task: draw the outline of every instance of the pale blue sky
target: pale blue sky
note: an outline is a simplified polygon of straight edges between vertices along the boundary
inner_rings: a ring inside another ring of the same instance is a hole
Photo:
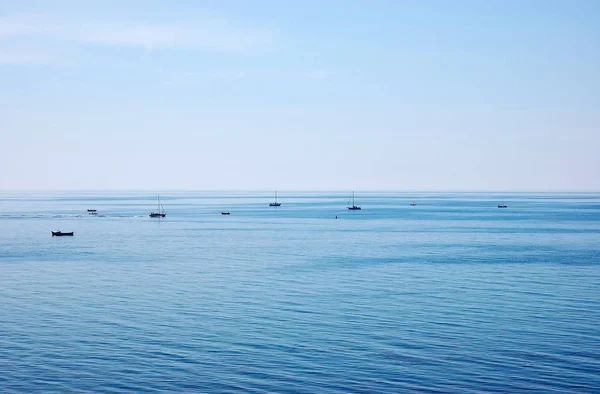
[[[173,189],[332,190],[599,191],[600,185],[600,1],[423,1],[419,0],[361,1],[6,1],[0,0],[0,189]]]

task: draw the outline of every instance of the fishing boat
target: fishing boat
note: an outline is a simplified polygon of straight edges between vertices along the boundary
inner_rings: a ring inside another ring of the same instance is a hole
[[[74,234],[74,232],[70,232],[52,231],[52,236],[73,236]]]
[[[164,208],[160,202],[160,198],[158,195],[157,200],[157,212],[154,212],[150,213],[149,217],[154,218],[158,217],[159,218],[163,218],[166,216],[166,212],[164,209]]]
[[[221,215],[230,215],[230,212],[221,212]]]
[[[351,199],[352,201],[352,205],[347,206],[347,209],[350,210],[361,210],[361,207],[356,205],[355,202],[355,194],[353,190]],[[350,202],[349,200],[349,202],[348,205]]]
[[[88,209],[87,211],[89,215],[97,215],[97,210],[95,209]]]
[[[506,205],[502,203],[503,204],[498,204],[498,208],[507,208],[507,205]]]
[[[281,203],[277,201],[277,190],[275,193],[275,200],[274,202],[270,202],[269,205],[271,207],[277,207],[281,206]]]
[[[410,203],[410,206],[417,206],[417,203],[413,201],[413,202]]]

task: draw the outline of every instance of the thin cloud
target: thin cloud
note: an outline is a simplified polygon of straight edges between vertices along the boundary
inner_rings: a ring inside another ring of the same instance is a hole
[[[38,55],[39,54],[18,53],[0,52],[0,64],[9,65],[50,65],[54,64],[53,59]]]
[[[199,51],[224,52],[246,52],[263,51],[271,48],[274,38],[273,33],[265,29],[241,27],[223,20],[206,20],[198,21],[195,25],[127,23],[106,23],[90,21],[86,22],[60,21],[54,17],[42,15],[14,14],[0,19],[0,40],[19,38],[54,40],[97,45],[142,48],[148,51],[169,49]]]
[[[47,18],[42,15],[36,14],[31,14],[18,13],[7,16],[0,17],[0,39],[5,39],[13,37],[31,36],[55,33],[60,30],[60,26],[52,22]]]
[[[94,44],[133,47],[140,47],[146,50],[178,49],[183,50],[237,52],[250,52],[256,50],[262,50],[270,46],[272,38],[268,32],[258,29],[239,28],[222,22],[208,21],[203,23],[198,27],[185,26],[149,25],[134,24],[130,25],[106,24],[92,24],[80,25],[70,31],[69,36],[63,38]]]
[[[66,59],[60,58],[43,49],[33,48],[5,47],[7,46],[0,45],[0,65],[33,65],[56,66],[63,66],[67,64]]]

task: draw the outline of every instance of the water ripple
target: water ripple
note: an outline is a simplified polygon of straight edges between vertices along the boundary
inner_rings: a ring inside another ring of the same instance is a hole
[[[510,212],[488,212],[496,197],[482,194],[423,194],[417,211],[406,207],[413,197],[390,193],[370,194],[361,214],[349,214],[338,207],[339,194],[298,195],[276,212],[262,206],[258,195],[184,194],[170,198],[174,206],[166,220],[153,221],[145,215],[150,198],[134,193],[121,196],[49,196],[0,198],[0,386],[3,392],[104,392],[395,393],[399,392],[454,393],[506,392],[583,393],[600,391],[600,290],[599,197],[594,195],[510,195]],[[226,220],[215,214],[219,201],[227,201],[238,211]],[[91,218],[79,213],[92,201],[107,216]],[[59,226],[77,234],[69,239],[51,238],[49,231]],[[330,220],[334,211],[341,219]]]

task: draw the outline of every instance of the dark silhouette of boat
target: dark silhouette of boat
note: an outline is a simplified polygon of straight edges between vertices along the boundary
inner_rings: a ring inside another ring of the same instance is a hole
[[[410,203],[410,206],[417,206],[416,201],[415,203],[414,201]]]
[[[52,236],[73,236],[74,234],[74,232],[70,232],[52,231]]]
[[[348,210],[361,210],[361,207],[356,205],[355,206],[354,194],[354,190],[352,193],[352,205],[347,207]]]
[[[166,217],[166,212],[160,202],[160,198],[158,195],[157,200],[157,212],[153,212],[148,215],[152,218],[154,218],[159,217],[157,218],[162,218]]]
[[[275,200],[274,202],[270,202],[269,205],[271,207],[277,207],[281,206],[281,202],[280,204],[277,200],[277,190],[275,193]]]
[[[91,215],[97,215],[97,210],[95,209],[87,209],[88,214]]]
[[[221,215],[230,215],[230,212],[221,212]]]
[[[507,208],[507,205],[503,204],[498,204],[498,208]]]

